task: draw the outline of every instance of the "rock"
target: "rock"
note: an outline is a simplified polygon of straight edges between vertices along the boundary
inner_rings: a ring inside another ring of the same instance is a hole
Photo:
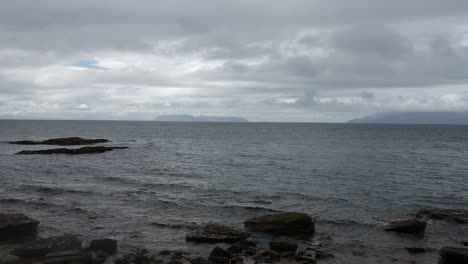
[[[92,251],[96,252],[97,251],[101,251],[103,252],[111,255],[117,252],[117,240],[108,238],[104,238],[106,239],[100,239],[92,240],[90,244],[86,250],[88,251]]]
[[[468,222],[468,211],[455,209],[446,209],[428,208],[427,208],[419,210],[416,214],[416,217],[420,219],[445,220],[444,221],[454,222],[463,224],[467,224]]]
[[[275,214],[267,215],[253,218],[248,220],[244,223],[246,228],[251,231],[255,232],[272,233],[270,234],[286,235],[309,234],[313,233],[315,229],[314,226],[314,221],[311,217],[306,214],[300,213],[279,213]]]
[[[68,257],[55,258],[51,259],[47,259],[42,263],[47,264],[61,264],[80,263],[89,263],[89,259],[90,260],[88,256],[66,256]]]
[[[23,214],[17,213],[0,213],[0,240],[7,240],[14,239],[26,236],[33,236],[36,234],[39,221],[31,218]]]
[[[2,259],[0,259],[0,264],[14,264],[18,263],[19,259],[19,257],[13,255],[10,255],[2,257]]]
[[[232,254],[222,248],[218,246],[214,248],[210,254],[210,257],[216,257],[231,258],[232,256]]]
[[[445,247],[441,249],[439,253],[441,257],[445,264],[464,264],[468,263],[468,249],[466,248],[449,247]]]
[[[217,224],[205,224],[207,225],[197,227],[190,233],[186,235],[186,240],[194,242],[215,243],[224,243],[235,242],[249,237],[249,234],[229,226]]]
[[[207,259],[202,257],[199,257],[192,259],[191,262],[193,264],[211,264],[211,262]]]
[[[64,235],[44,239],[40,239],[26,243],[26,244],[12,250],[11,254],[21,257],[42,257],[48,254],[62,251],[75,250],[82,250],[82,242],[76,236],[72,235]]]
[[[426,252],[426,249],[423,247],[405,247],[405,251],[406,250],[410,253],[415,254],[422,253]]]
[[[296,256],[296,258],[295,258],[297,261],[307,263],[314,264],[316,263],[316,259],[315,256]]]
[[[59,148],[57,149],[35,150],[26,150],[15,153],[18,155],[23,155],[44,154],[65,154],[72,155],[89,154],[93,154],[102,153],[110,151],[117,149],[126,149],[129,147],[112,147],[98,146],[96,147],[84,147],[76,149]]]
[[[25,140],[21,141],[17,141],[9,142],[10,144],[27,145],[58,145],[62,146],[81,145],[88,145],[100,143],[105,143],[110,142],[109,140],[105,139],[85,139],[78,137],[71,137],[67,138],[58,138],[50,139],[42,141],[29,141]]]
[[[297,244],[293,242],[283,241],[272,241],[270,242],[269,243],[270,249],[279,253],[288,252],[293,251],[291,252],[295,252],[297,250],[298,246]]]
[[[403,233],[409,233],[409,234],[425,232],[424,231],[427,225],[427,222],[418,220],[410,219],[412,220],[401,220],[389,222],[384,228],[388,231],[393,231]]]
[[[240,240],[238,243],[239,246],[246,249],[250,247],[251,247],[255,248],[257,244],[257,242],[252,240],[242,239],[244,240]]]
[[[228,264],[230,263],[230,259],[226,257],[210,257],[211,262],[215,263],[216,264]]]
[[[468,246],[468,241],[461,241],[460,243],[464,246]]]

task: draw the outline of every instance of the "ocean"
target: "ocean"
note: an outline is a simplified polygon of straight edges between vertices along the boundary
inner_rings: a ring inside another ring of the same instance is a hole
[[[336,263],[411,263],[437,263],[437,250],[443,246],[458,245],[460,240],[468,240],[468,225],[432,221],[423,236],[399,235],[383,231],[383,226],[387,221],[412,217],[420,208],[431,207],[468,209],[468,126],[428,125],[311,124],[305,123],[196,123],[168,122],[0,120],[0,210],[22,212],[40,220],[43,232],[55,229],[82,235],[84,240],[99,237],[117,238],[122,248],[137,246],[156,251],[166,249],[201,251],[210,247],[185,242],[185,233],[193,223],[225,223],[240,226],[248,218],[279,211],[306,212],[317,219],[315,237],[330,237],[336,244]],[[6,143],[15,140],[36,140],[72,136],[87,138],[105,138],[113,141],[102,145],[130,147],[101,154],[85,155],[13,155],[20,150],[54,148],[53,146],[20,146]],[[403,247],[421,245],[429,249],[425,254],[411,255]],[[365,249],[365,262],[359,262],[360,254],[347,254],[349,246]]]

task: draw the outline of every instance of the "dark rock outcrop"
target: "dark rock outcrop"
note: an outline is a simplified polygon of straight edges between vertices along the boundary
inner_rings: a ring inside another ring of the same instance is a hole
[[[126,149],[129,147],[112,147],[98,146],[96,147],[84,147],[76,149],[59,148],[57,149],[35,150],[26,150],[15,153],[18,155],[24,155],[45,154],[66,154],[70,155],[91,154],[95,154],[102,153],[110,151],[117,149]]]
[[[117,241],[114,239],[104,238],[106,239],[100,239],[92,240],[90,244],[87,249],[89,251],[101,251],[108,254],[113,254],[117,252]]]
[[[447,264],[464,264],[468,263],[468,249],[466,248],[449,247],[445,247],[441,249],[439,253],[441,257],[442,263]]]
[[[269,242],[270,249],[274,251],[279,253],[288,252],[296,252],[298,246],[296,243],[287,241],[273,241]]]
[[[227,251],[222,248],[218,246],[214,248],[210,254],[210,257],[222,257],[229,258],[233,257],[233,255]]]
[[[82,242],[75,235],[71,235],[67,234],[67,235],[58,236],[35,240],[27,243],[19,247],[12,250],[10,254],[22,257],[43,257],[49,254],[62,251],[77,250],[82,250]]]
[[[393,231],[401,233],[406,233],[411,234],[424,232],[428,222],[412,219],[409,220],[401,220],[389,222],[384,228],[388,231]]]
[[[17,213],[0,213],[0,240],[8,240],[26,236],[35,236],[36,232],[39,221],[31,218],[23,214]]]
[[[448,209],[428,208],[427,208],[419,210],[416,214],[416,217],[420,219],[443,220],[443,221],[454,222],[464,224],[468,224],[468,211],[456,209]]]
[[[415,254],[427,252],[425,251],[427,250],[423,247],[404,247],[406,248],[404,249],[410,253]]]
[[[311,217],[306,214],[302,213],[277,213],[279,214],[274,214],[257,217],[247,220],[244,224],[247,229],[254,232],[259,232],[275,234],[282,235],[288,235],[309,234],[313,233],[315,229],[314,221]]]
[[[110,142],[109,140],[105,139],[85,139],[78,137],[70,137],[68,138],[58,138],[50,139],[42,141],[27,141],[29,140],[17,141],[9,142],[10,144],[27,145],[58,145],[62,146],[83,145],[88,145],[100,143],[105,143]]]
[[[235,242],[249,237],[249,234],[229,226],[217,224],[207,224],[203,226],[196,227],[193,231],[186,235],[186,241],[209,243],[224,243]]]

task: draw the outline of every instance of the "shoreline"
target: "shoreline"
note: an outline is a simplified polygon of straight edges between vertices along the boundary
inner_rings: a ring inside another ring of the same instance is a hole
[[[268,263],[300,263],[304,264],[323,263],[378,263],[387,263],[379,261],[379,255],[384,248],[370,248],[355,241],[343,243],[328,235],[321,235],[317,228],[315,219],[311,218],[310,223],[307,215],[296,213],[278,213],[256,217],[261,219],[259,224],[249,225],[251,219],[246,221],[244,230],[229,225],[209,223],[195,226],[187,232],[186,240],[180,243],[195,243],[206,250],[195,252],[180,250],[162,250],[156,253],[150,248],[140,248],[127,245],[117,239],[111,238],[95,238],[84,243],[80,235],[70,235],[57,230],[46,235],[42,234],[43,230],[37,228],[40,222],[19,213],[23,218],[17,223],[37,223],[33,237],[20,237],[19,233],[9,234],[12,239],[5,241],[4,233],[0,243],[1,264],[32,263],[68,263],[75,258],[81,261],[75,263],[114,263],[118,264],[143,263],[193,264]],[[422,244],[418,246],[407,246],[401,245],[401,250],[406,252],[415,259],[412,263],[437,263],[439,256],[441,261],[447,258],[446,254],[456,254],[467,257],[464,250],[468,251],[468,241],[458,241],[458,247],[428,248]],[[423,239],[425,230],[419,230],[412,232],[390,232],[396,236],[402,233],[407,235],[408,240],[419,237]],[[451,226],[463,224],[452,219],[437,219],[440,215],[433,219],[429,219],[429,225],[433,225],[440,221],[450,221]],[[408,263],[408,258],[402,258],[393,250],[393,257],[388,263]],[[288,214],[298,217],[292,220],[283,216]],[[13,213],[0,214],[0,224],[5,216]],[[22,227],[25,232],[32,234],[30,228],[26,229]],[[389,255],[382,255],[383,260],[392,254],[390,249]],[[460,211],[453,211],[447,210],[459,216]],[[3,223],[0,233],[6,230]],[[438,262],[442,263],[465,263],[463,262]],[[277,226],[271,230],[272,223]],[[350,262],[342,262],[343,258]],[[47,244],[47,250],[42,247]],[[59,257],[64,259],[54,260]]]

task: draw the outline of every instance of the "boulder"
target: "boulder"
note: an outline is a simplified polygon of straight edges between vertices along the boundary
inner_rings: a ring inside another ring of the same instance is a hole
[[[85,139],[78,137],[70,137],[68,138],[55,138],[42,141],[27,141],[29,140],[17,141],[9,142],[10,144],[27,145],[58,145],[62,146],[83,145],[88,145],[100,143],[106,143],[110,141],[106,139]]]
[[[222,248],[218,246],[214,248],[210,254],[211,259],[212,258],[216,258],[220,257],[225,258],[229,258],[233,257],[233,255],[227,251]]]
[[[412,219],[409,220],[401,220],[389,222],[384,228],[388,231],[393,231],[401,233],[406,233],[411,234],[424,232],[428,222]]]
[[[117,149],[126,149],[129,147],[112,147],[98,146],[96,147],[84,147],[76,149],[59,148],[57,149],[35,150],[26,150],[15,153],[18,155],[23,155],[44,154],[67,154],[72,155],[89,154],[93,154],[102,153],[110,151]]]
[[[87,249],[89,251],[101,251],[108,254],[113,254],[117,252],[117,240],[108,238],[104,238],[106,239],[100,239],[92,240],[90,244]]]
[[[419,210],[416,214],[416,217],[419,219],[443,220],[450,222],[454,222],[463,224],[467,224],[468,222],[468,211],[456,209],[446,209],[428,208],[427,208]]]
[[[26,236],[33,236],[36,234],[39,221],[31,218],[23,214],[17,213],[0,213],[0,240],[8,240]]]
[[[439,253],[441,257],[442,263],[449,264],[464,264],[468,263],[468,250],[467,248],[447,247],[443,247],[439,252]]]
[[[256,217],[247,220],[244,224],[247,229],[254,232],[259,232],[282,235],[288,235],[309,234],[313,233],[315,229],[314,225],[314,221],[311,217],[306,214],[302,213],[276,213],[278,214],[273,214]]]
[[[288,252],[296,252],[298,246],[296,243],[287,241],[273,241],[269,242],[270,249],[274,251],[279,253]]]
[[[425,251],[427,250],[423,247],[404,247],[406,248],[404,249],[410,253],[415,254],[427,252]]]
[[[186,241],[209,243],[224,243],[235,242],[249,237],[249,234],[235,228],[229,226],[217,224],[208,224],[196,227],[190,233],[186,235]]]
[[[82,242],[75,235],[71,235],[67,234],[67,235],[58,236],[35,240],[27,243],[23,245],[12,250],[10,253],[17,256],[22,257],[43,257],[49,254],[62,251],[77,250],[82,250]]]

